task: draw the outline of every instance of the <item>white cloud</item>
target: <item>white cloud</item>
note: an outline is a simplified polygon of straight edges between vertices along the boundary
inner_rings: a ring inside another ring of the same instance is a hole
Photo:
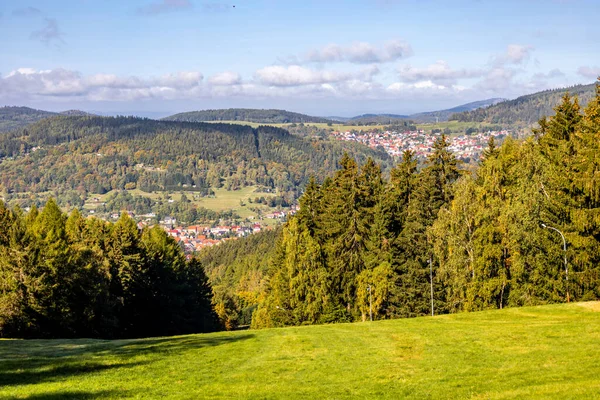
[[[522,64],[530,58],[531,54],[534,50],[534,46],[528,45],[510,44],[504,53],[498,55],[493,58],[493,64],[497,66],[508,64],[513,64],[515,65]]]
[[[591,79],[597,79],[600,75],[600,67],[594,66],[593,67],[589,66],[581,66],[583,67],[579,67],[577,71],[580,76]]]
[[[430,80],[426,80],[413,83],[397,82],[393,83],[386,88],[388,92],[397,94],[402,93],[406,93],[408,92],[413,93],[417,91],[427,92],[438,91],[453,91],[455,90],[453,86],[448,86],[440,85],[436,84]]]
[[[59,68],[52,70],[42,70],[38,71],[30,68],[22,68],[11,72],[4,77],[0,79],[0,94],[6,98],[57,97],[81,97],[94,100],[128,100],[155,97],[173,98],[189,96],[200,86],[204,76],[198,72],[180,72],[147,79],[132,76],[128,77],[122,77],[111,74],[97,74],[85,76],[78,72]]]
[[[371,82],[373,80],[374,76],[379,75],[381,72],[378,66],[374,64],[369,66],[368,66],[361,69],[359,75],[363,81]]]
[[[157,78],[150,82],[157,86],[168,87],[176,89],[183,89],[198,86],[203,79],[203,74],[199,72],[193,71],[185,71],[172,74],[167,74]]]
[[[402,67],[398,69],[399,76],[402,81],[408,82],[429,81],[434,82],[439,85],[450,85],[455,84],[458,79],[477,78],[484,75],[485,71],[478,69],[452,69],[446,61],[441,60],[424,68],[416,68],[409,66]]]
[[[296,65],[286,67],[282,66],[270,66],[260,69],[255,72],[255,78],[262,84],[270,86],[296,86],[327,83],[338,82],[350,79],[351,74],[334,71],[322,70],[315,70]]]
[[[241,76],[237,73],[229,71],[218,73],[210,77],[208,80],[209,83],[216,86],[225,86],[236,85],[241,84],[242,80]]]
[[[366,42],[356,42],[349,46],[343,46],[336,44],[331,44],[319,49],[312,50],[305,57],[305,62],[345,62],[361,64],[368,63],[385,63],[394,61],[411,56],[413,53],[411,46],[406,42],[399,40],[392,40],[379,47]]]
[[[502,67],[497,67],[491,69],[482,80],[475,85],[475,89],[482,90],[488,92],[499,93],[509,89],[512,85],[514,76],[517,74],[515,70]]]

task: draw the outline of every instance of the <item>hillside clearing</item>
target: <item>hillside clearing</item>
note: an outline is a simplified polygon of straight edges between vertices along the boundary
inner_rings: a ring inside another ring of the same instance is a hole
[[[598,364],[600,332],[599,302],[522,308],[388,321],[231,332],[135,340],[0,340],[0,398],[63,399],[166,398],[185,399],[208,398],[474,398],[498,399],[519,398],[594,398],[600,391],[600,368]]]

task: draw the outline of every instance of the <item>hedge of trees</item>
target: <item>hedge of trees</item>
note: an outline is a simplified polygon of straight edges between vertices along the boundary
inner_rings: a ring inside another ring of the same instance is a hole
[[[93,218],[84,220],[76,209],[69,215],[63,214],[54,201],[50,199],[40,213],[34,206],[27,214],[18,209],[9,209],[0,201],[0,315],[0,337],[48,338],[53,337],[94,337],[107,338],[159,336],[218,330],[220,326],[211,304],[212,292],[203,268],[197,259],[187,260],[177,243],[158,227],[140,231],[133,220],[125,214],[114,224]]]

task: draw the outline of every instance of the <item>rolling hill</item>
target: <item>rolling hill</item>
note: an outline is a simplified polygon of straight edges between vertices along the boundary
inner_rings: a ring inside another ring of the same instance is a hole
[[[596,398],[600,390],[600,368],[597,361],[600,332],[600,302],[542,306],[385,321],[229,332],[132,340],[0,340],[0,397],[44,399],[195,398],[297,399],[318,398],[381,398],[385,399],[416,398],[452,399],[463,398],[505,399],[509,398],[582,399]]]
[[[45,118],[59,115],[76,116],[88,116],[93,114],[78,110],[68,110],[59,113],[35,109],[27,107],[9,106],[0,107],[0,132],[4,132],[21,128]]]
[[[350,121],[355,120],[367,119],[372,118],[381,117],[381,118],[402,119],[406,119],[410,117],[408,115],[390,114],[364,114],[350,118],[349,119]]]
[[[11,131],[9,130],[17,129],[38,121],[42,119],[57,115],[57,113],[46,111],[33,109],[28,107],[6,106],[4,107],[0,107],[0,132]]]
[[[407,115],[393,114],[364,114],[349,118],[337,117],[329,117],[331,119],[349,124],[389,124],[399,120],[409,120],[415,123],[442,122],[448,120],[450,116],[456,113],[487,107],[505,100],[500,98],[494,98],[473,102],[461,105],[448,109],[428,112],[424,112]]]
[[[346,142],[304,139],[290,134],[285,130],[266,126],[255,128],[243,125],[160,121],[130,117],[81,117],[55,116],[0,136],[0,192],[15,194],[52,192],[59,195],[69,192],[102,194],[115,189],[140,189],[144,191],[186,190],[206,193],[210,187],[232,190],[254,185],[283,191],[298,192],[312,175],[322,178],[333,173],[344,151],[363,162],[369,156],[389,166],[391,159],[385,152]]]
[[[207,110],[179,113],[162,119],[169,121],[192,122],[229,121],[243,121],[259,123],[328,123],[333,121],[327,119],[283,110],[269,109],[245,109],[234,108],[230,109]]]
[[[499,97],[485,100],[473,102],[454,107],[449,109],[429,112],[424,112],[410,115],[409,118],[417,122],[430,122],[447,121],[451,115],[461,112],[485,108],[506,100]]]
[[[496,124],[527,126],[537,123],[538,120],[545,116],[550,116],[554,115],[554,109],[560,102],[566,92],[573,96],[578,96],[581,105],[585,105],[594,96],[595,90],[595,84],[580,85],[564,88],[543,91],[519,97],[513,100],[504,101],[490,106],[486,108],[481,108],[474,110],[461,112],[451,116],[449,120],[456,120],[462,122],[484,122]]]

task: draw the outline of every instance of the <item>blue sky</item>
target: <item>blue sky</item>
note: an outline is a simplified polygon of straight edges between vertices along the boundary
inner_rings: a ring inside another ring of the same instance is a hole
[[[495,97],[511,98],[540,90],[579,83],[592,83],[600,73],[600,9],[597,0],[372,0],[322,1],[243,0],[226,2],[191,0],[143,0],[127,1],[105,0],[3,0],[0,5],[0,105],[23,105],[52,110],[76,108],[96,112],[155,115],[199,109],[235,107],[282,108],[311,114],[348,116],[368,112],[410,113],[445,108],[472,101]]]

